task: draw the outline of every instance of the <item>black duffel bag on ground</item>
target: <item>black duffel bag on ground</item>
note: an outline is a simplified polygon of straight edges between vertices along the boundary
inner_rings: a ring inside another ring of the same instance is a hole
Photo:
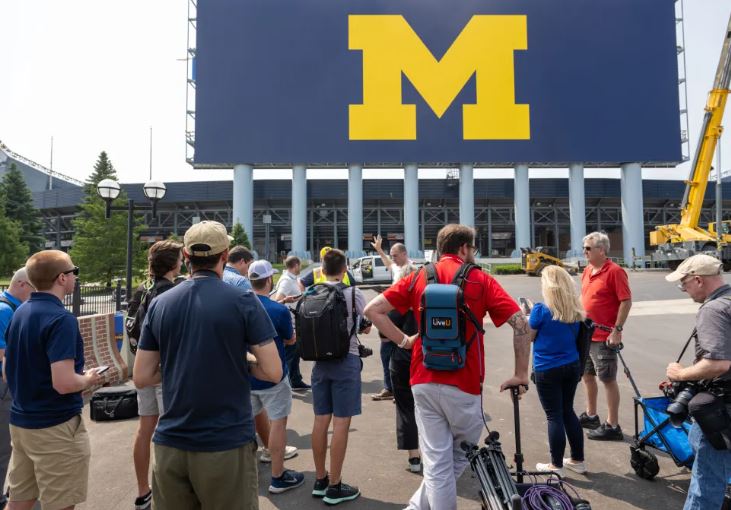
[[[98,390],[92,395],[90,403],[90,418],[95,421],[110,421],[127,419],[137,417],[138,415],[137,393],[135,389],[127,386],[115,386],[111,387],[105,387]]]

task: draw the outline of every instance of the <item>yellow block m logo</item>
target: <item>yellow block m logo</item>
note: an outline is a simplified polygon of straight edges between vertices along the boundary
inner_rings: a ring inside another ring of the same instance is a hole
[[[406,76],[437,116],[441,118],[472,75],[476,73],[476,104],[463,104],[463,136],[465,140],[530,140],[529,104],[515,104],[513,55],[515,50],[527,50],[527,21],[524,15],[476,15],[472,17],[441,60],[437,61],[402,15],[349,15],[349,49],[363,51],[363,104],[349,104],[349,139],[354,140],[416,140],[416,104],[402,104],[402,73]]]

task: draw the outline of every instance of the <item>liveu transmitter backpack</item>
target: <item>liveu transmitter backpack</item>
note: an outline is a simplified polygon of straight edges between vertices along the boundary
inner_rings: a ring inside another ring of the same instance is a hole
[[[347,320],[349,312],[343,291],[345,286],[341,284],[332,285],[323,283],[319,283],[312,286],[306,291],[296,307],[295,316],[295,323],[297,334],[296,344],[299,355],[303,360],[314,361],[323,361],[341,359],[346,356],[349,350],[351,333],[347,327]]]
[[[427,369],[446,371],[454,371],[464,367],[468,350],[478,333],[484,333],[482,325],[465,305],[463,291],[465,280],[471,269],[480,269],[475,264],[464,263],[457,272],[451,284],[442,284],[438,282],[435,265],[427,264],[424,269],[426,274],[426,286],[421,298],[421,313],[420,334],[422,343],[423,363]],[[469,340],[466,339],[466,322],[471,321],[475,328],[475,332]]]

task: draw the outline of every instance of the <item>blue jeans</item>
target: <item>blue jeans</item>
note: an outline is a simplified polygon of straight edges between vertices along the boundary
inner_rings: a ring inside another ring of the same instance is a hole
[[[688,437],[691,446],[695,453],[695,458],[688,495],[683,510],[697,510],[720,509],[723,503],[726,487],[731,476],[731,450],[716,450],[705,438],[697,423],[693,423]]]
[[[567,436],[571,452],[571,458],[576,461],[584,461],[584,438],[582,428],[573,408],[574,396],[582,372],[578,361],[572,363],[535,373],[535,382],[539,398],[547,418],[549,445],[552,465],[562,468]]]
[[[381,341],[380,354],[383,370],[384,388],[390,392],[393,392],[390,373],[390,361],[393,351],[397,346],[392,342],[388,340],[384,341]]]

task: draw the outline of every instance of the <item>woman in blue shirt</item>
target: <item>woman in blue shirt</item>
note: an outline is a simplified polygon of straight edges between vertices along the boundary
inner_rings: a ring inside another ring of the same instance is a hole
[[[530,312],[529,324],[534,333],[533,362],[536,388],[547,419],[551,462],[546,464],[540,463],[535,466],[538,471],[553,471],[563,476],[565,467],[579,473],[586,473],[583,446],[583,432],[573,407],[574,395],[582,374],[576,342],[580,322],[584,316],[579,294],[573,280],[567,271],[557,266],[547,266],[541,273],[542,294],[545,303],[537,303]],[[563,458],[567,437],[569,442],[571,457]]]

